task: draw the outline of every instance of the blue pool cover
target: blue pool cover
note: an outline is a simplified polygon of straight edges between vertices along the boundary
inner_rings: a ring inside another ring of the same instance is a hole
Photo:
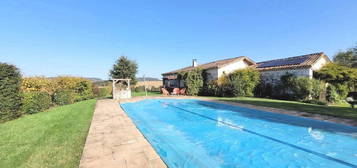
[[[252,109],[218,103],[196,100],[158,99],[153,99],[132,103],[122,103],[122,107],[154,148],[166,164],[170,167],[186,167],[190,168],[201,167],[272,167],[276,168],[281,167],[312,167],[334,168],[345,167],[357,167],[357,127],[352,127],[309,119],[281,114],[273,113]]]

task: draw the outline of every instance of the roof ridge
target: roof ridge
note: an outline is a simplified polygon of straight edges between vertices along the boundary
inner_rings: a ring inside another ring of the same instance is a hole
[[[235,60],[247,58],[247,56],[239,56],[237,57],[227,58],[225,59],[217,60],[202,64],[199,64],[195,67],[189,66],[185,66],[187,67],[182,68],[172,71],[164,73],[163,74],[175,73],[175,72],[179,71],[183,71],[187,69],[194,68],[198,68],[210,65],[210,64],[214,64],[212,65],[219,63],[227,61],[233,61]],[[218,65],[214,66],[211,67],[218,67]]]
[[[232,59],[237,59],[243,57],[247,57],[245,56],[239,56],[237,57],[227,58],[225,59],[217,60],[206,63],[200,65],[202,65],[216,62],[229,60]]]

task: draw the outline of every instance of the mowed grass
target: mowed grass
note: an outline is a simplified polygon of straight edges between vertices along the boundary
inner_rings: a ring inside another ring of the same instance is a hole
[[[141,96],[146,96],[145,90],[144,92],[132,92],[132,96],[134,97]],[[159,96],[162,94],[159,92],[147,92],[147,96]]]
[[[67,168],[78,167],[83,148],[91,121],[96,101],[97,100],[88,100],[69,105],[52,108],[48,111],[26,116],[15,120],[0,124],[0,168],[31,167],[37,168],[44,167],[50,167]]]
[[[248,104],[260,106],[270,107],[282,109],[298,111],[319,114],[333,116],[342,118],[353,119],[357,121],[357,109],[353,109],[349,106],[345,104],[331,106],[323,105],[318,105],[305,103],[294,101],[290,101],[271,99],[262,98],[246,97],[225,98],[223,97],[207,97],[210,98],[217,99],[219,100],[233,102]]]

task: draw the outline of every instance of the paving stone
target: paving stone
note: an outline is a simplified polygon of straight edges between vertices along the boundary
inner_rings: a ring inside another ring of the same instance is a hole
[[[119,102],[112,100],[98,100],[91,125],[87,138],[79,168],[140,168],[153,167],[161,168],[166,166],[152,147],[136,127],[131,120],[119,106]]]

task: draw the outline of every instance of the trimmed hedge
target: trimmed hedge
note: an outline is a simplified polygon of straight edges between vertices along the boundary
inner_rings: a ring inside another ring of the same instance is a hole
[[[144,92],[145,90],[145,86],[138,86],[134,88],[134,91],[137,92]]]
[[[23,81],[22,86],[22,90],[25,92],[29,92],[36,91],[45,92],[53,96],[55,92],[69,91],[73,92],[74,101],[80,101],[89,99],[94,97],[93,90],[93,86],[92,82],[84,78],[76,77],[61,76],[54,78],[36,77],[24,78]]]
[[[93,89],[93,93],[96,98],[103,98],[109,96],[111,96],[112,91],[111,87],[108,86],[102,87],[95,86]]]
[[[24,93],[24,96],[22,110],[23,113],[32,114],[36,113],[41,112],[50,108],[52,104],[51,96],[48,93],[39,91],[36,91],[32,92],[28,92]]]
[[[55,103],[57,105],[65,105],[74,103],[75,98],[74,96],[74,92],[70,90],[57,90],[53,95],[53,103]]]
[[[21,75],[19,69],[12,65],[4,63],[0,63],[0,122],[1,122],[17,118],[21,115],[19,109],[20,111],[21,101],[21,89],[20,91],[21,83]]]
[[[86,79],[78,77],[74,77],[60,76],[62,77],[57,77],[53,79],[53,81],[55,84],[55,90],[71,90],[75,93],[74,97],[76,102],[79,101],[86,100],[94,97],[93,90],[93,83],[90,81]]]

